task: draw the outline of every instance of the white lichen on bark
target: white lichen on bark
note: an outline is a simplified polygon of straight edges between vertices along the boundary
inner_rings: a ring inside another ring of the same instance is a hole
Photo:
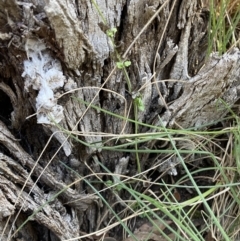
[[[65,81],[67,80],[63,74],[60,61],[51,57],[50,53],[45,45],[41,40],[35,39],[27,39],[25,46],[26,51],[28,59],[24,61],[24,71],[21,76],[24,77],[25,83],[25,89],[28,93],[31,88],[38,91],[38,93],[35,100],[31,100],[35,103],[35,108],[37,116],[37,124],[43,124],[48,125],[52,132],[56,131],[55,124],[60,122],[64,118],[63,111],[63,106],[57,104],[57,99],[56,95],[59,88],[63,87]],[[55,134],[56,139],[62,144],[64,152],[68,157],[71,153],[72,149],[64,134],[60,132],[56,132]]]
[[[39,40],[31,39],[27,39],[25,47],[28,57],[28,59],[24,61],[24,71],[22,75],[25,80],[25,89],[28,93],[30,87],[39,92],[36,98],[36,104],[35,106],[37,114],[37,122],[40,124],[53,124],[54,122],[58,123],[62,120],[63,116],[63,107],[57,104],[57,100],[55,97],[54,91],[63,86],[66,79],[62,72],[61,65],[59,61],[52,58],[43,42]]]

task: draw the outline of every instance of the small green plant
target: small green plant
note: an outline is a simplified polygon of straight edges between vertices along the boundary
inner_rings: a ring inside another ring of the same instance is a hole
[[[116,34],[117,30],[116,28],[110,28],[112,29],[108,29],[106,32],[107,36],[111,38],[114,38],[115,34]]]
[[[124,60],[118,52],[115,46],[116,46],[114,42],[114,37],[117,31],[117,29],[113,27],[114,28],[109,29],[106,31],[106,35],[111,39],[111,43],[114,49],[115,56],[117,61],[116,60],[116,65],[118,69],[122,70],[128,87],[128,91],[131,95],[132,93],[132,86],[131,81],[129,77],[127,70],[126,72],[126,67],[128,67],[131,65],[131,61],[127,60]],[[143,111],[144,109],[144,104],[141,98],[139,97],[133,101],[134,117],[136,122],[135,127],[135,134],[139,133],[138,132],[138,122],[137,124],[138,116],[138,110]],[[102,20],[106,26],[108,25],[100,9],[95,0],[92,0],[92,1]],[[139,145],[135,144],[136,153],[136,157],[137,167],[139,174],[141,171],[141,167],[139,158],[138,153],[138,146]]]
[[[120,62],[116,62],[117,68],[119,69],[123,69],[125,67],[129,67],[131,65],[131,61],[122,61]]]
[[[132,97],[134,101],[135,106],[136,106],[139,111],[144,111],[145,109],[144,103],[141,95],[139,92],[135,92],[137,93],[132,93]]]
[[[138,98],[134,99],[134,103],[135,101],[137,108],[138,106],[138,110],[143,111],[145,110],[145,107],[143,101],[141,97],[136,97]]]

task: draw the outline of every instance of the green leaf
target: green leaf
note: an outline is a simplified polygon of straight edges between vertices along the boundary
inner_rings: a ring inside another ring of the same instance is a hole
[[[131,61],[125,61],[124,64],[125,67],[129,67],[131,65]]]
[[[135,102],[137,106],[140,111],[144,111],[145,107],[143,101],[141,97],[137,97],[135,100]]]
[[[105,185],[109,186],[113,185],[113,182],[111,180],[107,180],[105,183]]]
[[[123,62],[117,62],[116,64],[118,69],[122,69],[124,66]]]
[[[117,29],[115,28],[110,28],[112,29],[108,29],[106,32],[106,33],[108,37],[113,38],[115,35],[117,31]]]
[[[123,189],[122,185],[117,185],[115,188],[116,191],[118,192],[122,190]]]
[[[127,61],[123,62],[118,62],[116,63],[117,67],[117,68],[122,69],[125,67],[127,67],[131,65],[131,61]]]

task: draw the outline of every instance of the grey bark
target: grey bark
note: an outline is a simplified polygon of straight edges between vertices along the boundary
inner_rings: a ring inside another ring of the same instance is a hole
[[[132,108],[132,94],[140,89],[145,108],[143,112],[139,113],[138,120],[150,124],[160,125],[159,116],[166,126],[176,126],[200,128],[205,124],[218,120],[226,115],[226,110],[216,108],[220,97],[231,107],[239,100],[240,53],[238,49],[234,49],[222,56],[212,55],[205,65],[209,11],[201,7],[201,1],[194,0],[158,1],[118,0],[106,1],[98,0],[97,3],[107,21],[109,30],[114,27],[118,29],[115,40],[118,52],[133,63],[127,70],[131,79],[132,93],[126,88],[126,83],[122,71],[117,69],[112,73],[116,60],[113,47],[105,31],[103,22],[91,1],[79,0],[75,1],[69,0],[32,0],[27,1],[3,0],[0,4],[0,79],[0,89],[9,97],[7,114],[2,107],[6,98],[1,100],[1,115],[9,115],[10,121],[3,119],[0,123],[0,141],[1,145],[0,166],[0,204],[0,226],[1,240],[40,240],[37,233],[42,231],[42,240],[63,240],[79,236],[85,232],[94,232],[100,217],[101,203],[93,191],[85,187],[76,175],[61,165],[59,161],[71,166],[81,175],[86,174],[86,163],[92,166],[93,171],[100,172],[100,167],[96,163],[100,162],[113,172],[118,173],[115,168],[126,154],[119,152],[114,153],[101,149],[102,143],[107,140],[103,133],[120,134],[123,127],[123,121],[76,101],[71,95],[119,115],[125,115],[126,110],[130,110],[130,118],[134,119]],[[94,147],[80,144],[60,131],[56,122],[63,128],[69,131],[81,131],[79,139],[87,143],[98,143]],[[125,52],[157,10],[159,12],[128,52]],[[12,238],[13,233],[28,216],[32,217]],[[127,123],[124,133],[134,133],[134,125]],[[54,133],[53,137],[45,152],[41,153],[48,139]],[[135,157],[131,156],[123,159],[135,164]],[[142,166],[149,156],[143,155]],[[139,132],[151,131],[140,127]],[[88,135],[95,132],[102,133],[98,135]],[[155,142],[151,142],[147,147],[152,147]],[[137,170],[134,164],[132,174]],[[75,181],[74,185],[65,187]],[[19,217],[15,220],[19,211]]]

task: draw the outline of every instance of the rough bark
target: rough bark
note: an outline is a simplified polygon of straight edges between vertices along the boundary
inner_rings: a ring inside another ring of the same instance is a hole
[[[101,172],[98,161],[115,173],[120,173],[115,168],[126,154],[119,152],[114,153],[101,149],[102,142],[107,140],[103,133],[120,134],[123,129],[123,121],[76,101],[71,95],[119,115],[126,115],[126,110],[130,110],[129,117],[135,119],[132,107],[132,94],[140,90],[146,109],[138,115],[138,120],[150,124],[160,125],[159,116],[167,127],[201,128],[206,124],[220,119],[226,115],[226,110],[217,104],[220,97],[231,107],[239,99],[240,63],[240,51],[236,48],[222,56],[211,55],[205,65],[209,11],[201,6],[201,1],[193,0],[160,1],[118,0],[106,1],[98,0],[97,4],[100,8],[108,24],[107,29],[117,28],[115,42],[118,52],[133,63],[127,70],[131,80],[132,89],[128,90],[122,70],[115,69],[116,58],[113,47],[105,31],[104,24],[92,2],[84,0],[71,1],[63,0],[32,0],[21,2],[13,0],[2,0],[0,4],[0,79],[1,98],[0,147],[0,186],[0,226],[1,240],[40,240],[39,234],[42,234],[41,240],[62,240],[76,237],[85,232],[94,232],[104,210],[98,198],[75,174],[67,169],[60,161],[72,167],[82,176],[90,173],[85,164],[91,165],[93,172]],[[80,144],[59,130],[57,123],[63,128],[69,131],[80,131],[79,140],[88,143],[98,143],[94,147]],[[125,168],[130,161],[132,167],[131,175],[136,171],[135,156],[124,158]],[[10,237],[28,216],[32,216],[27,223],[14,237]],[[128,122],[124,129],[125,133],[134,133],[134,125]],[[138,35],[154,14],[156,16],[138,38]],[[41,153],[50,136],[55,133],[45,151]],[[151,131],[140,127],[139,132]],[[151,142],[147,147],[151,147],[155,144]],[[127,48],[134,42],[131,50]],[[98,131],[99,135],[90,135]],[[77,180],[72,186],[66,186]],[[15,220],[19,211],[20,216]]]

